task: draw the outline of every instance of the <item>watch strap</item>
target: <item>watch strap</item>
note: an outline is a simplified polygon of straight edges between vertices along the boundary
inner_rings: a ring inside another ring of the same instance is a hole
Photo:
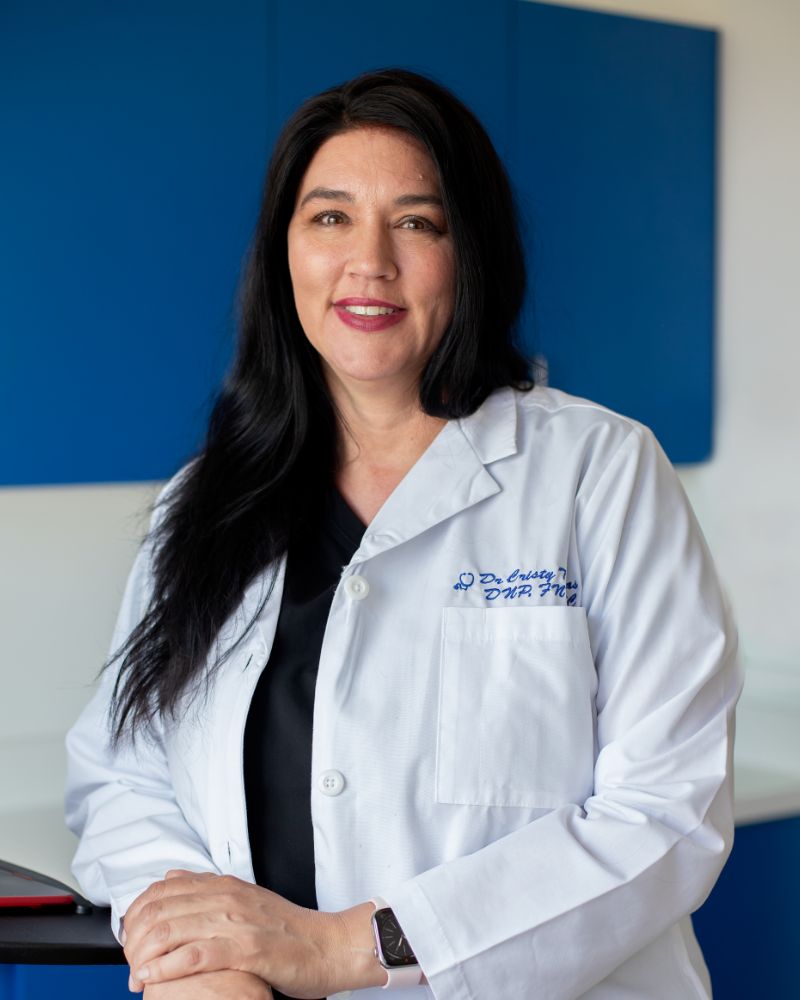
[[[394,989],[415,986],[421,984],[423,973],[419,964],[397,967],[389,967],[381,963],[382,967],[387,974],[387,982],[383,985],[382,989]],[[382,897],[373,897],[370,901],[375,907],[375,911],[389,908],[388,904]],[[376,956],[380,959],[376,946]]]

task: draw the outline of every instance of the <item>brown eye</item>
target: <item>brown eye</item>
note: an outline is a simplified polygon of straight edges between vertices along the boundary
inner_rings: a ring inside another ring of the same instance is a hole
[[[414,231],[427,231],[437,233],[441,231],[429,220],[422,217],[412,216],[404,219],[398,224],[398,228],[408,229]]]
[[[335,211],[325,211],[315,216],[312,221],[320,225],[328,227],[337,225],[345,221],[343,213]]]

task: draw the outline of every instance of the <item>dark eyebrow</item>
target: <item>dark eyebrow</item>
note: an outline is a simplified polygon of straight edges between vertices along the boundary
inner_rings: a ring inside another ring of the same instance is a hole
[[[321,187],[315,187],[304,196],[299,207],[302,208],[308,202],[314,199],[322,199],[332,201],[344,201],[350,203],[354,202],[354,196],[346,191]],[[443,207],[443,201],[439,196],[432,194],[407,194],[396,199],[395,204],[400,207],[431,205],[438,207]]]
[[[431,205],[439,207],[443,207],[443,201],[439,196],[432,194],[407,194],[396,199],[395,204],[401,207],[423,205]]]
[[[316,187],[307,193],[300,203],[301,208],[309,201],[316,198],[335,201],[344,201],[352,203],[354,199],[353,195],[345,191],[320,187]]]

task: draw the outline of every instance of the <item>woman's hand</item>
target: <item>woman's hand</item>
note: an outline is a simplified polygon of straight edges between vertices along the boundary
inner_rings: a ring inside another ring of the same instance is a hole
[[[263,980],[253,974],[230,971],[201,973],[187,978],[163,983],[154,983],[146,987],[143,995],[145,1000],[272,1000],[273,995],[271,990]]]
[[[368,903],[340,914],[319,912],[296,906],[273,892],[234,877],[174,870],[139,896],[124,917],[124,950],[132,972],[133,988],[180,979],[202,973],[228,969],[253,974],[286,994],[299,998],[320,998],[343,990],[383,984],[386,978],[372,952],[369,924],[372,907]]]

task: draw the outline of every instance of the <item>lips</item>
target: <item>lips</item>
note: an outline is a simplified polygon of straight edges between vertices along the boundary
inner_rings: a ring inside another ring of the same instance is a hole
[[[347,325],[353,328],[368,332],[378,331],[393,326],[404,318],[407,310],[396,304],[383,300],[361,297],[345,297],[333,303],[334,309],[341,320]]]
[[[385,315],[391,314],[398,311],[391,307],[386,307],[374,305],[346,305],[344,308],[352,315],[370,316]]]

